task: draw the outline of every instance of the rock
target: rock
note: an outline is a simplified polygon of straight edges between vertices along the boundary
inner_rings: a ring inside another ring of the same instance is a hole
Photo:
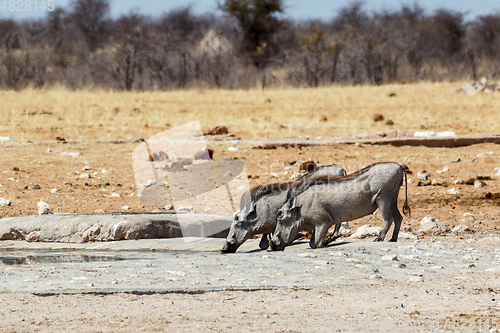
[[[455,195],[459,195],[461,193],[460,190],[459,190],[455,188],[452,188],[446,192],[449,194]]]
[[[422,173],[418,172],[417,177],[420,180],[427,180],[429,176],[427,173]]]
[[[122,210],[126,211],[131,210],[133,209],[129,206],[124,206],[123,205]]]
[[[304,174],[298,172],[292,175],[291,180],[295,180],[299,178]]]
[[[82,169],[84,170],[82,171],[91,170],[93,169],[89,166],[86,166]]]
[[[227,171],[224,175],[224,177],[233,177],[234,175],[231,171]]]
[[[304,258],[317,258],[317,255],[316,255],[312,253],[307,252],[305,253],[299,253],[298,252],[297,257]]]
[[[420,239],[415,235],[413,233],[407,232],[400,232],[398,235],[398,240],[403,240],[416,241]]]
[[[193,206],[188,206],[186,207],[179,207],[178,211],[181,212],[189,212],[193,211],[194,207],[193,209]]]
[[[462,234],[470,232],[470,228],[466,225],[460,225],[462,226],[457,226],[452,229],[452,233],[457,234]]]
[[[349,223],[350,222],[342,222],[341,226],[339,230],[339,235],[345,236],[349,236],[351,233],[351,227]]]
[[[445,167],[441,170],[436,171],[436,173],[440,174],[445,172],[449,172],[449,167],[447,166]]]
[[[234,152],[238,152],[240,150],[238,148],[234,147],[230,147],[229,146],[228,151]]]
[[[100,235],[101,230],[100,226],[96,225],[93,225],[93,226],[86,230],[83,234],[83,241],[86,242],[92,241],[96,240],[96,237]]]
[[[7,199],[0,197],[0,207],[10,206],[11,205],[11,201]]]
[[[370,225],[365,225],[359,228],[358,228],[356,232],[348,238],[357,239],[363,239],[367,237],[375,236],[379,235],[382,229],[382,227],[373,227]]]
[[[83,179],[89,179],[93,177],[91,175],[87,173],[84,173],[78,176],[80,177],[78,178]]]
[[[314,161],[309,161],[301,163],[299,171],[311,172],[315,170],[317,166]]]
[[[397,261],[399,260],[397,256],[395,255],[386,255],[382,257],[381,260],[386,261]]]
[[[98,214],[102,214],[107,213],[102,209],[96,209],[94,213]]]
[[[14,140],[10,137],[0,137],[0,143],[12,143]]]
[[[486,186],[486,183],[482,182],[484,181],[479,180],[475,180],[474,183],[474,187],[479,188]]]
[[[385,124],[390,126],[394,125],[394,121],[390,119],[387,119],[385,122]]]
[[[38,209],[38,214],[40,215],[44,215],[51,214],[51,208],[47,203],[43,202],[39,202],[37,205]]]
[[[451,230],[449,227],[442,223],[435,222],[433,217],[425,217],[421,222],[421,227],[418,231],[419,234],[427,235],[428,234],[438,235],[439,234],[450,232]],[[428,220],[431,219],[430,221]]]
[[[114,192],[109,196],[112,197],[120,197],[120,194],[119,194],[115,192]]]
[[[213,158],[213,153],[215,152],[211,149],[206,148],[201,151],[195,154],[194,159],[197,160],[208,160]]]
[[[41,237],[41,233],[38,231],[32,231],[26,236],[25,240],[28,242],[39,242]]]
[[[414,275],[413,277],[412,275],[408,281],[409,282],[423,282],[424,280],[422,275]]]
[[[108,170],[107,169],[103,169],[100,171],[104,174],[108,173]]]
[[[204,135],[224,135],[229,134],[229,132],[226,126],[217,126],[204,133]]]
[[[420,223],[422,225],[429,223],[434,223],[435,221],[435,219],[434,218],[430,216],[427,216],[423,218]]]
[[[58,193],[58,189],[57,188],[53,188],[53,190],[52,188],[50,192],[53,194],[54,194]]]
[[[279,178],[279,174],[273,172],[269,174],[272,176],[270,177]]]
[[[384,117],[382,114],[374,114],[373,117],[373,121],[376,122],[384,121],[385,118]]]
[[[41,186],[38,184],[36,184],[32,186],[32,189],[37,190],[41,189]]]
[[[80,152],[62,152],[61,155],[65,156],[78,157],[82,155]]]
[[[174,206],[171,204],[167,205],[164,207],[167,211],[172,211],[174,210]]]

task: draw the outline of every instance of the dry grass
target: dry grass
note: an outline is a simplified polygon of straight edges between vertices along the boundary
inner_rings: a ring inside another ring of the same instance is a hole
[[[306,136],[329,136],[378,132],[399,129],[413,132],[424,129],[436,131],[454,131],[459,134],[477,134],[500,133],[500,124],[497,120],[500,107],[500,94],[468,96],[455,93],[456,89],[463,87],[465,83],[426,83],[406,85],[365,86],[347,87],[337,86],[309,89],[239,90],[235,91],[194,89],[185,91],[159,92],[70,91],[61,88],[44,90],[5,91],[0,93],[0,136],[11,136],[17,141],[53,140],[57,137],[68,139],[97,139],[139,137],[148,137],[168,128],[199,119],[203,128],[207,129],[217,125],[226,125],[230,131],[244,138],[260,137],[279,138]],[[379,112],[387,118],[394,121],[394,126],[373,122],[372,117]],[[290,125],[311,126],[313,130],[305,128],[280,128],[277,122]],[[389,93],[395,93],[396,97],[390,97]]]

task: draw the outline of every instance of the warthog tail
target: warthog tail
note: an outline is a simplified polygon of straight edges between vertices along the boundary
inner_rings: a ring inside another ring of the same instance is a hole
[[[408,188],[407,181],[407,173],[403,166],[403,170],[405,178],[405,202],[403,206],[403,214],[409,218],[411,218],[411,210],[408,204],[407,196],[407,186]]]

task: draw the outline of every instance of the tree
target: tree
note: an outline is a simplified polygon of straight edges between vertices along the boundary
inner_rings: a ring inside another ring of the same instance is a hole
[[[243,33],[243,50],[249,53],[253,59],[254,65],[261,69],[261,77],[263,88],[266,85],[265,74],[264,70],[269,61],[275,46],[270,44],[272,35],[280,29],[281,23],[277,15],[284,10],[283,0],[227,0],[218,4],[219,8],[225,13],[237,21]]]
[[[109,33],[108,24],[108,19],[110,7],[110,3],[109,0],[76,0],[73,3],[72,19],[76,27],[83,36],[88,45],[90,52],[94,52],[104,41]]]

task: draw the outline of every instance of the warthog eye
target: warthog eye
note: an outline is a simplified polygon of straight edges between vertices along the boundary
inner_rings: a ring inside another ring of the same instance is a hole
[[[282,218],[283,216],[283,211],[282,210],[278,210],[277,214],[278,218]]]

